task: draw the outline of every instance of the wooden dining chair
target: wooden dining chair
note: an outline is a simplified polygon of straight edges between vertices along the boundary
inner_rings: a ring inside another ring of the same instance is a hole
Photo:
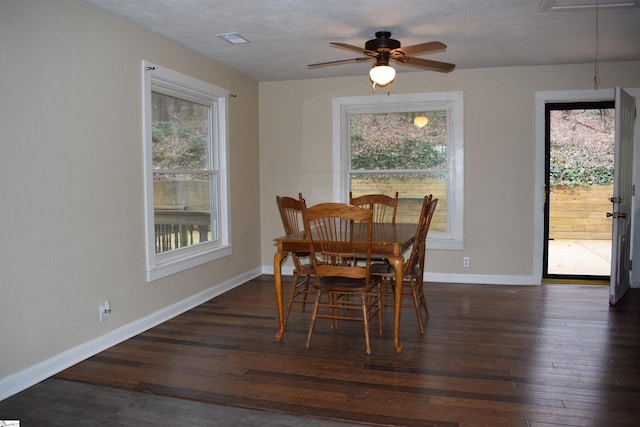
[[[315,291],[309,287],[311,277],[314,273],[313,268],[309,260],[309,252],[295,252],[291,254],[294,263],[293,282],[288,302],[287,309],[285,316],[285,324],[287,323],[293,304],[298,303],[302,305],[302,311],[304,311],[307,303],[307,297],[310,292],[315,294]],[[298,233],[304,230],[304,226],[302,222],[302,213],[306,203],[300,192],[297,199],[285,196],[276,196],[276,200],[284,229],[286,235]]]
[[[423,278],[426,249],[426,241],[433,215],[439,199],[433,199],[432,194],[424,197],[416,231],[415,239],[408,256],[403,265],[403,279],[406,283],[403,287],[403,297],[411,297],[412,304],[403,304],[402,307],[414,307],[420,329],[420,333],[424,335],[424,321],[429,318],[429,313],[424,292]],[[382,305],[394,305],[388,302],[389,298],[393,301],[395,294],[395,269],[388,263],[373,263],[371,269],[372,280],[380,285],[382,297]],[[424,310],[424,319],[421,311]]]
[[[317,292],[306,345],[309,348],[316,321],[320,318],[330,319],[331,329],[337,329],[339,320],[362,321],[364,329],[366,354],[370,354],[369,324],[372,317],[378,313],[378,321],[381,322],[380,288],[370,280],[372,236],[372,215],[370,210],[343,203],[325,203],[307,208],[303,211],[305,230],[309,240],[312,265],[315,273],[314,287]],[[365,263],[361,266],[356,260],[356,255],[365,253]]]
[[[349,195],[350,204],[352,205],[370,209],[372,213],[373,225],[386,222],[395,224],[398,201],[398,192],[396,192],[394,197],[383,194],[367,194],[356,197],[350,192]],[[380,255],[372,254],[372,262],[387,262],[387,258]],[[361,256],[359,261],[362,261]]]
[[[367,194],[356,197],[355,198],[351,191],[349,194],[349,204],[361,207],[368,207],[372,210],[373,222],[376,223],[395,223],[398,203],[398,192],[396,192],[394,197],[382,194]]]

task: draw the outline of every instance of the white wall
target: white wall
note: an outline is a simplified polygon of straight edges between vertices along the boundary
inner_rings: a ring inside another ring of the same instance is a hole
[[[258,83],[182,47],[92,9],[75,0],[1,0],[0,11],[0,237],[0,399],[20,387],[100,348],[241,282],[260,272],[259,228]],[[238,97],[230,99],[230,179],[233,256],[147,284],[145,277],[141,81],[141,61],[145,59],[226,88]],[[100,324],[97,309],[105,297],[111,300],[112,316]]]
[[[464,251],[429,250],[426,264],[427,280],[476,283],[539,284],[540,272],[534,271],[534,206],[535,91],[592,89],[593,85],[593,64],[456,70],[449,74],[430,72],[400,72],[391,88],[392,93],[462,91],[464,95],[465,181]],[[333,97],[372,94],[367,75],[358,77],[260,83],[260,159],[262,261],[265,271],[273,272],[273,238],[283,233],[275,202],[275,195],[296,195],[301,191],[309,204],[332,199],[331,155],[332,133],[331,110]],[[640,83],[640,62],[600,64],[601,88],[624,87],[638,87]],[[464,268],[462,260],[467,255],[471,260],[471,268]]]

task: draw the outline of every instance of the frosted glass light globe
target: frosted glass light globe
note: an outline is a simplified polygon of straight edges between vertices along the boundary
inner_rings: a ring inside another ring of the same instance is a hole
[[[369,74],[371,79],[376,85],[381,86],[385,86],[394,80],[396,73],[395,69],[393,67],[386,65],[376,66],[371,69]]]

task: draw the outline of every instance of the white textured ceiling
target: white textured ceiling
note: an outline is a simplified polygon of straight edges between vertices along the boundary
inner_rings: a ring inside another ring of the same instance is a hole
[[[592,5],[598,1],[599,57],[600,62],[640,60],[640,7],[618,8],[611,5],[623,0],[308,0],[83,0],[89,5],[199,52],[259,81],[290,80],[342,76],[365,75],[371,66],[369,62],[353,63],[308,70],[307,64],[353,58],[359,55],[331,47],[328,42],[340,42],[362,47],[378,31],[387,30],[405,46],[431,41],[440,41],[449,46],[445,52],[417,56],[426,59],[455,63],[457,69],[508,66],[585,63],[594,62],[596,47],[596,12],[593,7],[579,8],[581,4]],[[244,45],[232,45],[215,35],[236,32],[252,42]],[[419,70],[414,67],[399,65],[395,69],[400,73]],[[564,11],[552,11],[555,6],[568,6]]]

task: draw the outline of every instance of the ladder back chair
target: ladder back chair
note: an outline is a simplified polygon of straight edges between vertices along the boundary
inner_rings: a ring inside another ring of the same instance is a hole
[[[285,316],[285,324],[287,323],[293,304],[301,304],[304,312],[307,301],[307,297],[309,293],[316,293],[309,286],[311,277],[314,273],[313,268],[310,262],[308,252],[299,252],[297,253],[291,253],[294,265],[293,278],[293,282],[288,302],[287,309]],[[300,192],[297,199],[285,196],[276,196],[276,200],[284,229],[286,235],[298,233],[304,230],[304,226],[302,222],[302,213],[306,205],[306,203]]]
[[[330,319],[331,329],[337,329],[339,320],[359,321],[363,322],[366,354],[370,354],[369,324],[372,317],[378,313],[378,321],[381,322],[380,289],[378,285],[373,283],[370,276],[372,237],[372,215],[370,210],[343,203],[323,203],[305,209],[303,213],[305,229],[310,245],[311,260],[315,274],[314,286],[317,292],[306,345],[309,348],[316,321],[320,318]],[[357,264],[356,255],[365,253],[365,264]]]
[[[380,223],[391,223],[395,224],[398,201],[398,192],[396,192],[394,197],[383,194],[367,194],[356,197],[355,198],[351,191],[349,194],[350,204],[352,205],[370,209],[372,213],[372,217],[374,225]],[[374,254],[372,257],[372,262],[387,262],[387,258]]]
[[[408,307],[413,306],[419,323],[420,333],[424,335],[424,322],[429,316],[424,290],[423,279],[426,249],[426,240],[433,215],[439,199],[433,199],[432,194],[424,197],[416,231],[415,239],[408,257],[403,264],[403,280],[410,286],[403,286],[403,296],[412,298],[412,304],[402,305]],[[386,302],[388,298],[393,298],[395,285],[394,281],[395,272],[392,266],[387,263],[373,263],[371,270],[372,280],[378,281],[382,291],[383,305],[393,305]]]
[[[371,209],[374,223],[395,223],[398,203],[398,192],[396,192],[394,197],[382,194],[367,194],[356,197],[355,198],[351,191],[349,195],[350,200],[349,204],[361,207],[367,207]]]

